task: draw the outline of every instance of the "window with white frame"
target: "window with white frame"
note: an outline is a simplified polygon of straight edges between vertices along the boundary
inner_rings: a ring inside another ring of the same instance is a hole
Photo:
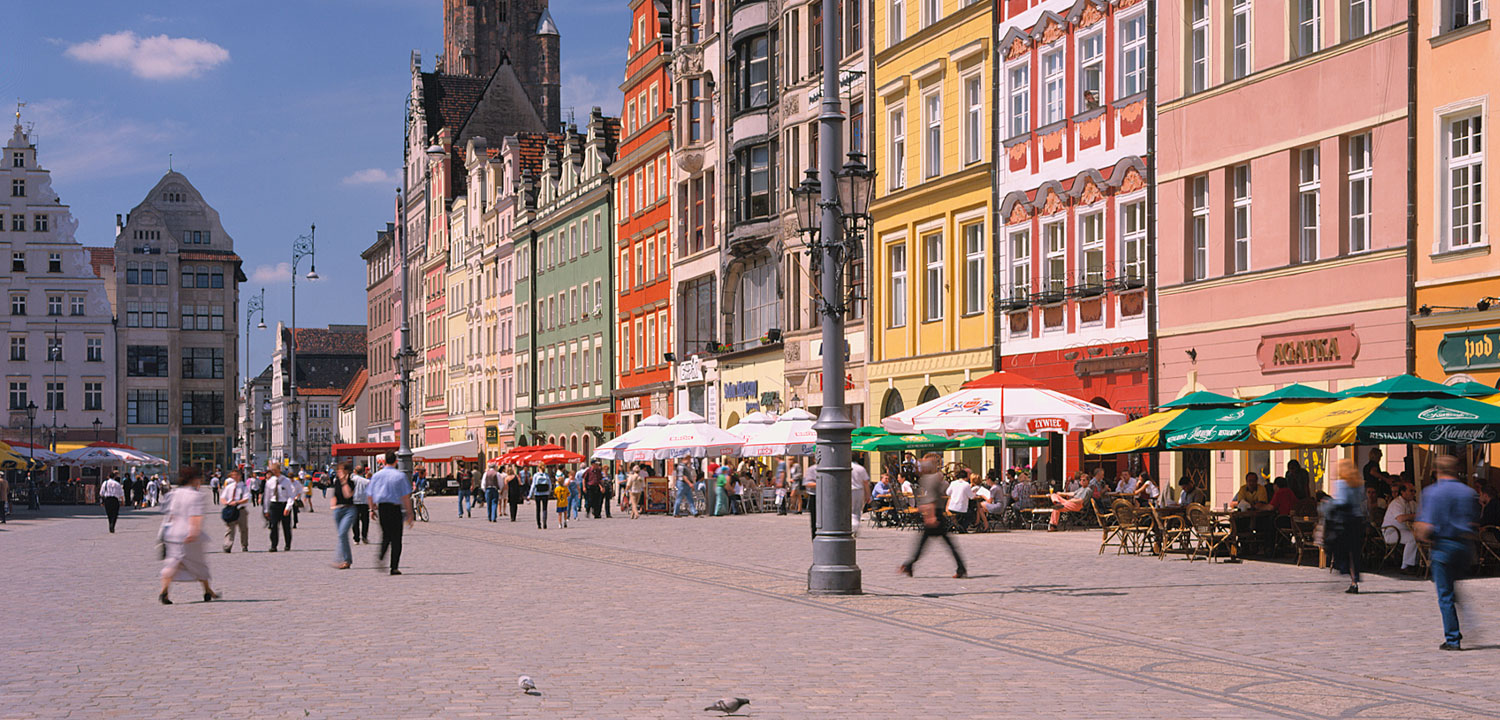
[[[1044,112],[1043,124],[1050,124],[1062,120],[1064,111],[1065,66],[1063,50],[1060,48],[1043,55],[1043,90]]]
[[[1445,172],[1444,179],[1446,226],[1444,249],[1449,250],[1466,248],[1483,242],[1483,222],[1484,154],[1482,116],[1477,109],[1462,115],[1445,118],[1443,135]]]
[[[1029,229],[1024,228],[1010,232],[1009,236],[1010,246],[1010,298],[1014,300],[1025,300],[1029,298],[1031,285],[1031,233]]]
[[[904,40],[905,23],[906,19],[905,0],[890,0],[887,22],[888,28],[888,46],[896,45]]]
[[[942,174],[942,97],[940,91],[934,90],[923,97],[924,126],[923,147],[923,166],[924,178],[933,178]]]
[[[1250,270],[1251,218],[1251,170],[1249,164],[1243,164],[1234,167],[1232,171],[1232,182],[1233,198],[1232,202],[1233,222],[1232,250],[1233,254],[1233,273],[1241,273]]]
[[[975,72],[963,78],[964,108],[964,159],[966,164],[980,162],[983,158],[984,136],[983,128],[984,106],[984,89],[981,72]]]
[[[1121,211],[1121,235],[1119,255],[1121,259],[1120,276],[1134,287],[1144,282],[1146,271],[1146,207],[1144,201],[1132,201],[1124,204]]]
[[[1144,91],[1146,87],[1146,22],[1144,13],[1138,13],[1119,21],[1120,72],[1121,80],[1120,97],[1128,97]]]
[[[904,105],[898,104],[888,110],[888,123],[890,143],[887,161],[887,170],[889,189],[894,190],[903,188],[905,184],[906,132]]]
[[[1476,23],[1486,18],[1484,0],[1442,0],[1443,13],[1442,28],[1444,32],[1460,29]]]
[[[1209,83],[1208,59],[1210,43],[1209,0],[1186,0],[1189,8],[1190,31],[1189,52],[1189,92],[1199,92],[1205,90]]]
[[[944,240],[941,232],[935,232],[923,236],[922,243],[925,265],[923,296],[924,321],[936,321],[944,318]]]
[[[887,250],[889,279],[889,327],[901,327],[907,325],[907,301],[908,271],[905,241],[891,245]]]
[[[1298,149],[1298,204],[1299,232],[1298,239],[1299,261],[1303,263],[1317,261],[1319,254],[1320,218],[1320,154],[1318,146]]]
[[[1092,288],[1102,288],[1105,277],[1104,219],[1102,211],[1079,216],[1078,223],[1080,261],[1083,285]]]
[[[920,24],[924,28],[937,22],[941,17],[941,10],[942,0],[919,0],[921,11]]]
[[[964,226],[961,232],[964,242],[965,259],[964,298],[964,314],[969,315],[983,313],[984,307],[986,264],[985,260],[984,225],[981,221]]]
[[[1371,134],[1365,133],[1351,136],[1347,140],[1348,252],[1353,253],[1367,251],[1371,246],[1372,181],[1371,144]]]
[[[1296,38],[1295,49],[1298,56],[1305,56],[1316,52],[1321,49],[1322,20],[1321,15],[1321,0],[1295,0]]]
[[[1251,45],[1252,33],[1251,0],[1231,0],[1230,6],[1229,57],[1228,75],[1230,80],[1242,78],[1249,74],[1251,66]],[[1369,0],[1353,0],[1359,2],[1366,2]]]
[[[1022,63],[1008,68],[1009,120],[1010,136],[1015,137],[1029,132],[1031,128],[1030,119],[1030,63]]]
[[[1189,179],[1191,216],[1189,239],[1190,243],[1189,250],[1191,274],[1189,280],[1202,280],[1208,276],[1208,240],[1209,202],[1208,179],[1205,175]]]
[[[778,308],[775,263],[771,258],[765,258],[748,266],[740,277],[735,300],[737,304],[735,308],[736,333],[735,342],[741,344],[760,339],[770,329],[777,326],[779,313]]]
[[[1061,220],[1043,225],[1045,260],[1045,291],[1060,297],[1067,285],[1066,251],[1067,244],[1064,224]]]
[[[1077,108],[1081,111],[1087,111],[1099,107],[1103,100],[1102,91],[1104,76],[1104,35],[1102,30],[1077,39],[1077,47],[1079,68],[1078,85],[1079,92]]]
[[[1371,32],[1371,0],[1344,0],[1344,40],[1351,40],[1363,37]]]

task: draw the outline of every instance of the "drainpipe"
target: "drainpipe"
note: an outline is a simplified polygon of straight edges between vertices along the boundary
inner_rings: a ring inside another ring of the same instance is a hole
[[[1417,175],[1416,170],[1417,130],[1417,30],[1416,0],[1408,0],[1407,26],[1406,30],[1408,58],[1407,115],[1407,226],[1406,259],[1407,271],[1406,294],[1406,373],[1416,374],[1415,327],[1411,319],[1417,311],[1416,283],[1417,243]]]
[[[1147,264],[1146,283],[1148,394],[1148,413],[1158,407],[1160,392],[1158,317],[1158,268],[1157,261],[1158,217],[1157,156],[1156,151],[1157,129],[1157,0],[1147,0],[1146,18],[1147,24],[1147,78],[1146,139],[1147,143],[1146,174],[1148,227],[1146,256]],[[1157,454],[1153,454],[1150,463],[1153,476],[1162,482],[1157,461]]]

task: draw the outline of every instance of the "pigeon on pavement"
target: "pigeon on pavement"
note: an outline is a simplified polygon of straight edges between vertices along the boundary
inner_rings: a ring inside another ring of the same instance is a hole
[[[719,711],[725,713],[734,713],[744,706],[750,704],[750,700],[745,698],[724,698],[719,700],[713,705],[705,708],[704,711]]]
[[[530,694],[534,692],[536,687],[531,677],[527,675],[521,675],[518,679],[518,685],[523,692],[523,693]]]

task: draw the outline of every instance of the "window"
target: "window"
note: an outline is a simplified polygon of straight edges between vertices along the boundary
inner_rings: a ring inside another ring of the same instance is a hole
[[[1349,137],[1347,145],[1348,165],[1348,252],[1353,253],[1366,251],[1371,248],[1372,168],[1370,152],[1371,135],[1367,133]]]
[[[975,163],[983,160],[984,133],[983,128],[984,104],[983,102],[984,90],[981,73],[977,72],[963,79],[964,95],[964,163]]]
[[[183,425],[222,425],[224,421],[224,392],[184,392],[182,396],[182,413],[181,420]],[[316,417],[318,405],[309,405],[309,417]],[[325,409],[323,417],[327,417]]]
[[[1296,23],[1296,38],[1295,49],[1298,56],[1304,56],[1317,52],[1321,47],[1321,0],[1295,0]]]
[[[770,39],[768,35],[758,35],[739,41],[735,46],[735,55],[733,59],[734,79],[737,85],[736,102],[736,111],[742,111],[764,107],[770,104],[769,49]]]
[[[25,190],[25,179],[15,179],[12,183],[12,197],[23,197],[26,195]]]
[[[889,304],[889,327],[901,327],[907,325],[907,286],[908,274],[905,242],[892,245],[888,248],[888,268],[890,275]]]
[[[1062,120],[1064,116],[1065,66],[1062,49],[1057,49],[1043,56],[1044,108],[1045,115],[1042,124],[1050,124]]]
[[[717,337],[716,328],[716,314],[717,308],[714,276],[708,275],[683,284],[680,291],[681,307],[681,324],[679,336],[684,356],[703,351],[709,342]]]
[[[888,22],[888,46],[892,46],[904,41],[905,19],[905,0],[890,0]]]
[[[981,313],[984,309],[986,262],[985,263],[984,227],[983,223],[974,223],[963,227],[962,232],[965,248],[965,279],[964,312],[971,315]]]
[[[49,316],[61,316],[63,313],[63,297],[60,295],[47,295],[46,302],[47,309],[46,314]]]
[[[686,102],[687,108],[687,139],[691,142],[700,142],[703,138],[703,113],[704,103],[702,95],[702,80],[698,78],[689,78],[687,82]]]
[[[737,322],[735,342],[743,344],[758,340],[778,323],[775,263],[769,258],[764,258],[746,267],[739,279],[735,301],[737,305],[732,319]]]
[[[103,409],[103,383],[96,381],[86,381],[84,384],[84,405],[83,409],[87,411],[97,411]]]
[[[1139,13],[1120,21],[1119,29],[1121,80],[1121,97],[1129,97],[1146,90],[1146,23],[1144,13]]]
[[[26,338],[23,334],[19,336],[12,336],[10,339],[10,359],[13,361],[22,361],[26,360]]]
[[[849,146],[850,152],[864,154],[864,105],[862,101],[851,102],[848,127],[849,133]],[[857,7],[856,3],[850,7]]]
[[[944,290],[944,240],[941,232],[924,235],[922,244],[925,265],[923,295],[923,319],[928,322],[940,320],[944,317],[943,301],[946,294]]]
[[[923,97],[925,134],[923,140],[924,178],[935,178],[942,173],[942,101],[940,92],[934,91]]]
[[[889,190],[895,190],[904,188],[905,180],[905,169],[906,151],[904,106],[898,105],[888,110],[888,120],[890,143],[887,161],[887,173],[889,180]]]
[[[38,214],[34,216],[34,225],[33,230],[37,232],[46,232],[49,228],[49,217],[45,214]]]
[[[858,1],[844,2],[840,1],[844,23],[844,50],[846,54],[851,54],[862,49],[863,36],[861,19],[863,3]]]
[[[126,327],[140,327],[140,304],[137,302],[126,302]]]
[[[62,273],[62,257],[60,253],[49,253],[48,260],[48,273]]]
[[[808,27],[809,65],[813,68],[822,68],[822,56],[823,40],[822,23],[822,2],[816,1],[808,5],[809,16]]]
[[[47,335],[47,361],[64,361],[63,352],[63,339],[55,334]]]
[[[1250,71],[1250,48],[1252,27],[1251,22],[1251,0],[1231,0],[1230,43],[1230,61],[1227,74],[1231,80],[1245,77]],[[1368,0],[1355,0],[1363,2]]]
[[[704,26],[703,10],[704,0],[687,0],[688,32],[688,42],[694,44],[701,42],[703,36]]]
[[[1346,0],[1345,9],[1345,39],[1350,40],[1359,38],[1369,34],[1371,28],[1370,7],[1371,0]]]
[[[1057,221],[1043,226],[1045,245],[1045,291],[1053,296],[1055,301],[1060,299],[1067,285],[1066,252],[1066,236],[1063,222]]]
[[[11,315],[16,316],[23,316],[27,314],[26,307],[26,296],[23,294],[13,294],[11,297]]]
[[[1105,276],[1104,243],[1104,213],[1096,212],[1079,217],[1078,222],[1079,243],[1083,285],[1090,288],[1102,288]]]
[[[155,304],[154,316],[155,314],[155,327],[164,328],[169,327],[169,303],[165,302],[159,302]],[[142,310],[142,317],[144,326],[150,327],[150,304],[144,304]]]
[[[920,24],[924,28],[937,22],[941,17],[941,0],[919,0],[921,11]]]
[[[13,410],[18,410],[25,409],[29,402],[28,391],[28,382],[13,380],[9,382],[9,408]]]
[[[1122,261],[1121,276],[1133,286],[1143,283],[1146,275],[1146,207],[1144,201],[1136,201],[1125,204],[1122,211],[1121,256]]]
[[[1099,107],[1102,101],[1102,91],[1104,71],[1104,36],[1102,30],[1078,39],[1079,67],[1079,111],[1092,110]]]
[[[18,151],[12,153],[12,158],[13,162],[12,167],[17,168],[25,168],[25,156],[24,152]]]
[[[1447,223],[1446,232],[1447,243],[1445,249],[1460,249],[1483,242],[1483,230],[1484,150],[1482,128],[1482,116],[1477,113],[1445,120],[1446,204]]]
[[[1298,245],[1300,262],[1311,262],[1318,259],[1320,192],[1319,148],[1315,146],[1298,150],[1298,210],[1299,224]]]
[[[1029,64],[1023,63],[1008,69],[1009,85],[1009,115],[1010,133],[1012,137],[1019,136],[1030,131],[1030,77]]]
[[[45,383],[46,387],[45,398],[46,396],[45,410],[65,410],[65,382],[57,381],[50,381]]]
[[[103,358],[102,348],[103,342],[103,338],[91,337],[86,339],[86,361],[93,362],[102,362]]]
[[[1251,170],[1249,165],[1238,165],[1232,169],[1233,201],[1233,220],[1232,231],[1233,273],[1247,272],[1250,268],[1251,214]]]
[[[1445,18],[1444,31],[1457,30],[1478,22],[1485,18],[1484,9],[1484,0],[1444,0]]]
[[[1024,300],[1029,298],[1031,285],[1031,234],[1029,229],[1020,229],[1010,233],[1011,262],[1010,275],[1010,297],[1014,300]]]
[[[183,348],[182,353],[182,379],[222,379],[224,375],[224,352],[222,348]]]
[[[12,214],[11,230],[19,232],[26,230],[25,214]]]
[[[26,272],[25,253],[23,252],[13,252],[12,261],[12,272]]]
[[[1208,57],[1210,38],[1208,11],[1208,0],[1187,0],[1189,6],[1190,30],[1189,92],[1199,92],[1208,88]],[[1304,3],[1310,0],[1297,0]]]
[[[133,346],[127,346],[127,377],[168,377],[168,351],[166,346]]]
[[[771,212],[770,171],[770,149],[768,144],[761,144],[742,149],[736,153],[739,195],[738,199],[737,216],[741,222],[768,218]]]
[[[75,316],[83,316],[85,313],[85,300],[84,296],[78,295],[70,296],[70,315]]]

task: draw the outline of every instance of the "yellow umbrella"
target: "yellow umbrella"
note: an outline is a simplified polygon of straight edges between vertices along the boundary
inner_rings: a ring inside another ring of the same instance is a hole
[[[1352,397],[1281,418],[1277,421],[1256,423],[1254,427],[1256,440],[1311,447],[1359,444],[1486,444],[1500,436],[1500,412],[1495,404],[1454,396],[1390,395],[1369,395]]]
[[[1089,454],[1114,454],[1159,449],[1163,449],[1163,434],[1166,426],[1187,410],[1187,408],[1177,408],[1152,414],[1084,438],[1084,451]]]
[[[12,446],[6,443],[0,442],[0,470],[15,470],[38,469],[45,466],[40,460],[31,461],[28,457],[18,454]]]

